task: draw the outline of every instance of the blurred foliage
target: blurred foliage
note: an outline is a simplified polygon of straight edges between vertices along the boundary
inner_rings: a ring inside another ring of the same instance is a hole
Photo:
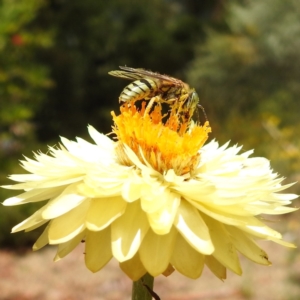
[[[20,150],[31,137],[34,129],[32,125],[29,121],[35,114],[39,105],[45,97],[45,89],[51,87],[51,80],[49,79],[47,66],[42,64],[36,60],[37,52],[42,48],[47,48],[52,44],[51,31],[40,30],[38,27],[32,28],[30,24],[44,2],[37,0],[18,1],[6,0],[1,1],[0,15],[0,103],[1,107],[0,114],[0,126],[1,130],[0,135],[0,158],[12,155]],[[8,162],[1,159],[1,168],[3,163]]]
[[[299,172],[299,137],[295,134],[300,127],[299,104],[300,86],[298,82],[300,67],[299,45],[300,41],[300,4],[295,0],[252,0],[247,1],[219,0],[209,1],[187,0],[114,0],[108,1],[82,0],[0,0],[0,177],[1,183],[8,184],[7,174],[23,172],[17,163],[23,154],[32,157],[31,151],[58,143],[59,135],[72,139],[76,136],[87,138],[86,124],[94,125],[100,132],[109,132],[111,128],[111,110],[118,110],[118,97],[122,89],[128,82],[110,76],[106,73],[123,65],[141,67],[180,78],[197,89],[213,129],[213,136],[222,143],[230,139],[235,143],[244,144],[244,150],[255,148],[256,155],[263,155],[272,160],[272,165],[283,174],[296,176]],[[0,207],[0,245],[24,245],[30,243],[36,238],[37,232],[9,235],[10,228],[31,214],[37,206]],[[16,194],[1,188],[0,197],[4,199]]]
[[[40,49],[51,47],[53,34],[50,27],[47,31],[31,25],[44,3],[45,2],[38,0],[28,0],[24,1],[12,0],[1,0],[0,5],[0,114],[0,179],[2,184],[8,182],[6,176],[10,173],[22,171],[17,163],[22,153],[29,154],[31,149],[39,144],[35,137],[35,129],[32,120],[42,102],[46,97],[45,91],[51,87],[52,82],[49,76],[49,70],[46,65],[37,60],[37,55]],[[0,244],[24,244],[29,240],[18,236],[14,237],[9,234],[11,227],[21,220],[27,217],[32,208],[26,206],[16,209],[1,207],[0,212]],[[1,189],[0,193],[1,199],[4,199],[13,193]]]
[[[223,142],[231,139],[235,143],[244,144],[244,149],[254,148],[256,155],[262,155],[268,157],[272,162],[274,168],[284,174],[299,174],[300,162],[299,150],[300,138],[297,133],[300,129],[300,86],[299,82],[300,74],[300,2],[292,0],[285,1],[277,0],[251,0],[242,5],[240,1],[231,1],[227,4],[223,30],[207,30],[207,38],[205,42],[197,44],[197,54],[187,73],[189,82],[197,89],[212,125],[215,137]]]

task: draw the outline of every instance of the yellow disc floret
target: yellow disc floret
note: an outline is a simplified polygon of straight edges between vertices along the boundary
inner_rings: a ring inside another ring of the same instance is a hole
[[[208,133],[212,131],[207,121],[202,127],[192,122],[188,124],[182,123],[179,116],[175,113],[167,114],[162,114],[162,107],[159,102],[150,113],[148,112],[144,102],[139,110],[133,103],[122,105],[120,115],[117,116],[113,111],[112,114],[114,122],[113,131],[116,134],[120,144],[118,148],[120,158],[124,164],[132,164],[126,157],[124,150],[124,144],[130,147],[140,159],[142,161],[146,160],[154,169],[162,173],[172,168],[177,175],[181,175],[192,172],[197,165],[200,157],[199,150],[207,140]]]

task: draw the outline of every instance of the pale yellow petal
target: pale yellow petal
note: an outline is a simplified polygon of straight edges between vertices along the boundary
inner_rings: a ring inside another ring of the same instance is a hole
[[[208,204],[209,205],[205,204],[206,209],[208,209],[213,215],[213,213],[222,215],[235,218],[238,220],[241,219],[241,220],[245,217],[253,217],[251,216],[256,215],[260,212],[257,209],[255,213],[254,213],[248,210],[248,204],[246,203],[239,203],[239,199],[235,199],[237,200],[235,204],[233,205],[226,205],[220,206],[222,205],[216,205],[212,203]]]
[[[205,256],[205,263],[207,266],[215,276],[222,280],[226,279],[227,275],[226,274],[226,269],[216,258],[211,255],[207,256]]]
[[[195,208],[182,198],[174,224],[178,230],[184,238],[194,249],[203,254],[207,254],[208,255],[213,253],[214,249],[210,236],[208,227],[206,225],[197,209]]]
[[[279,206],[280,204],[275,203],[273,204],[259,203],[255,202],[257,203],[252,203],[247,205],[245,208],[251,215],[258,215],[262,214],[277,215],[285,214],[293,212],[298,210],[298,208],[289,207]]]
[[[148,171],[148,167],[142,163],[132,149],[125,144],[124,147],[124,149],[128,158],[129,159],[130,159],[133,164],[134,165],[140,169],[146,172],[148,172],[150,169],[150,167]]]
[[[60,176],[54,178],[50,178],[38,181],[31,181],[23,183],[13,185],[9,186],[4,186],[7,188],[17,190],[28,190],[38,188],[38,189],[47,188],[59,187],[81,181],[84,177],[84,176],[76,174],[71,174],[73,175]],[[21,175],[25,177],[27,174],[25,175]]]
[[[61,147],[62,151],[54,151],[57,149],[50,149],[54,152],[54,156],[66,160],[67,157],[71,161],[76,163],[72,166],[80,166],[81,162],[90,163],[98,163],[103,161],[105,165],[105,162],[111,157],[113,152],[103,151],[100,147],[90,143],[80,138],[76,138],[77,141],[71,141],[61,136],[61,141],[63,145]],[[88,155],[85,154],[88,153]]]
[[[33,251],[36,251],[42,248],[48,244],[49,243],[48,236],[49,224],[44,230],[43,232],[39,237],[33,246]]]
[[[229,225],[238,226],[246,226],[252,217],[248,217],[236,215],[226,212],[219,210],[216,206],[214,207],[212,206],[208,207],[204,205],[194,201],[190,199],[187,199],[187,201],[200,211],[204,213],[214,219],[218,220],[218,221]]]
[[[46,223],[50,221],[49,220],[46,220],[42,221],[38,223],[36,223],[36,224],[29,227],[25,227],[27,228],[23,231],[25,232],[29,232],[34,230],[42,226]]]
[[[180,204],[180,195],[174,193],[168,192],[167,192],[162,195],[166,198],[161,201],[165,202],[163,206],[155,212],[147,214],[150,225],[153,231],[157,234],[168,234],[171,229],[173,225],[175,217],[176,217],[177,211]]]
[[[93,126],[89,125],[88,128],[89,133],[92,138],[99,147],[105,151],[109,151],[110,153],[114,150],[115,146],[116,143],[112,140],[106,135],[99,133]]]
[[[58,261],[69,254],[72,250],[74,250],[77,245],[83,240],[85,235],[85,231],[83,231],[69,241],[68,242],[59,244],[57,250],[56,257],[55,255],[54,261]]]
[[[216,190],[215,186],[211,181],[207,180],[190,180],[174,186],[173,189],[180,193],[183,197],[191,198],[192,199],[196,201],[204,202],[208,202],[211,200],[209,196],[213,194]]]
[[[137,253],[130,259],[120,263],[120,267],[125,274],[133,281],[136,281],[146,274],[146,272],[147,272],[140,259],[138,253]]]
[[[182,176],[178,176],[173,169],[169,169],[165,175],[164,173],[164,180],[170,183],[174,184],[174,187],[178,186],[182,186],[185,181],[184,180],[189,177]]]
[[[166,186],[159,184],[154,184],[151,186],[145,186],[143,190],[143,194],[141,197],[141,206],[144,211],[149,214],[153,213],[158,210],[167,205],[169,205],[169,203],[167,203],[169,196],[171,201],[173,196],[179,198],[178,194],[172,193],[166,188]]]
[[[299,196],[294,194],[290,194],[286,193],[286,194],[281,193],[279,194],[273,194],[272,196],[277,199],[277,200],[281,202],[283,201],[287,201],[289,202],[288,204],[293,200],[297,199]]]
[[[34,214],[20,223],[12,228],[12,233],[19,232],[19,231],[29,229],[33,227],[39,227],[49,221],[44,219],[43,220],[42,214],[45,208],[45,206],[36,211]]]
[[[255,217],[251,217],[253,218],[248,218],[246,219],[247,223],[246,226],[238,226],[238,228],[242,229],[242,230],[247,232],[254,236],[264,239],[277,239],[281,240],[282,236],[280,233],[273,229],[269,227]]]
[[[242,271],[237,253],[236,249],[231,241],[230,237],[227,232],[223,224],[203,214],[202,216],[209,229],[212,241],[215,248],[213,255],[219,262],[227,268],[231,270],[236,274],[241,275]]]
[[[276,239],[271,237],[269,237],[266,239],[274,242],[280,245],[291,248],[297,248],[297,246],[295,244],[284,241],[280,239]]]
[[[121,189],[122,183],[118,181],[117,183],[113,183],[106,181],[107,182],[102,185],[105,185],[107,188],[101,186],[97,186],[95,185],[97,180],[95,179],[91,179],[91,177],[89,176],[85,178],[85,182],[78,185],[78,192],[82,195],[84,195],[89,198],[104,198],[109,197],[120,196],[121,194]]]
[[[146,176],[152,177],[150,176],[156,177],[161,176],[161,174],[155,170],[149,165],[145,159],[144,158],[144,163],[142,163],[132,149],[126,145],[124,145],[124,148],[126,153],[128,157],[136,167],[137,167],[142,171],[143,175],[143,177],[148,177]],[[141,155],[143,156],[142,152]]]
[[[141,197],[142,191],[144,184],[143,184],[140,182],[133,182],[133,181],[129,179],[130,180],[125,181],[122,188],[122,197],[128,202],[132,202],[137,200]]]
[[[88,269],[93,272],[97,272],[102,268],[110,261],[112,257],[111,244],[111,233],[110,226],[101,231],[94,232],[87,230],[86,234],[85,259],[85,263]]]
[[[38,181],[43,179],[44,177],[34,174],[14,174],[8,176],[8,179],[18,182],[21,182],[21,185],[25,183],[25,185],[27,181]],[[20,184],[12,184],[10,185],[2,185],[1,188],[16,190],[19,189],[18,186]],[[26,189],[27,188],[19,188],[22,190],[26,190]],[[31,189],[27,189],[28,190],[30,190]]]
[[[149,224],[147,218],[145,214],[141,209],[139,200],[134,202],[129,204],[128,203],[125,213],[120,217],[112,223],[111,227],[112,233],[112,247],[113,255],[120,263],[133,257],[137,251],[143,239],[149,228]]]
[[[204,255],[195,250],[193,247],[191,247],[181,235],[182,234],[177,234],[176,241],[171,259],[171,263],[175,268],[178,271],[185,276],[194,279],[198,278],[201,274],[204,266]]]
[[[271,265],[270,261],[268,260],[268,256],[266,252],[260,248],[250,236],[245,232],[239,229],[232,226],[225,225],[225,229],[230,235],[231,240],[237,250],[249,259],[259,264],[266,265]]]
[[[164,272],[168,267],[173,250],[177,233],[177,231],[173,226],[169,233],[165,235],[159,235],[155,234],[152,230],[149,230],[142,243],[139,250],[139,255],[142,262],[148,273],[153,276],[157,276]]]
[[[267,238],[271,237],[277,239],[281,239],[281,234],[267,226],[262,222],[257,219],[256,217],[252,216],[243,216],[245,217],[235,215],[228,213],[218,211],[216,207],[212,209],[212,207],[209,209],[203,205],[195,202],[189,199],[187,200],[202,212],[209,216],[213,219],[217,220],[222,223],[235,226],[251,234],[260,238]]]
[[[108,198],[101,198],[91,199],[90,207],[86,216],[86,225],[89,230],[94,231],[98,231],[103,229],[110,225],[114,221],[123,214],[126,208],[127,204],[121,197],[112,197]]]
[[[51,219],[56,218],[68,212],[76,207],[86,200],[85,196],[79,194],[77,188],[78,184],[77,183],[69,185],[58,197],[57,197],[49,201],[46,208],[43,213],[43,218],[46,219]]]
[[[85,229],[85,220],[86,214],[90,204],[89,201],[85,201],[75,208],[67,213],[51,221],[49,231],[49,244],[58,244],[66,242],[72,239]]]
[[[6,199],[3,203],[3,205],[8,206],[23,204],[32,202],[36,202],[45,200],[49,199],[58,195],[62,192],[63,188],[61,187],[55,187],[57,188],[45,189],[34,189],[27,192],[21,194],[17,196]]]

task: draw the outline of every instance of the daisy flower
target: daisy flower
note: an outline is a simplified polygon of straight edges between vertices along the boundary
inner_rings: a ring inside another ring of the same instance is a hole
[[[93,272],[99,271],[114,257],[122,269],[134,282],[147,273],[153,276],[168,275],[175,270],[190,278],[199,278],[205,264],[220,280],[226,278],[227,268],[238,275],[242,273],[238,252],[258,264],[269,265],[268,255],[257,245],[257,240],[268,240],[286,246],[294,246],[283,241],[280,233],[270,228],[261,221],[260,215],[277,215],[293,212],[295,208],[287,207],[297,196],[293,194],[279,193],[292,185],[281,185],[283,179],[273,172],[267,159],[260,157],[250,157],[253,151],[241,152],[241,146],[220,145],[214,140],[204,145],[211,130],[208,121],[201,127],[198,123],[187,121],[174,111],[165,116],[159,103],[152,110],[147,109],[144,102],[139,109],[132,103],[124,103],[119,114],[112,113],[114,138],[110,138],[89,125],[88,130],[94,144],[79,138],[74,142],[62,137],[59,147],[50,147],[47,154],[35,153],[34,159],[26,158],[21,162],[23,168],[29,173],[9,176],[18,183],[4,187],[10,189],[25,191],[19,195],[5,200],[4,205],[18,205],[33,202],[45,201],[44,205],[31,216],[13,228],[13,232],[33,230],[43,225],[45,229],[32,248],[36,251],[48,244],[57,246],[56,261],[70,253],[81,241],[85,241],[85,265]]]

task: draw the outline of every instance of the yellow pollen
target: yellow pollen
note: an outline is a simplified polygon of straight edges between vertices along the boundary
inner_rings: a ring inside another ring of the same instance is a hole
[[[147,113],[146,104],[144,101],[139,110],[133,102],[125,104],[120,108],[121,112],[119,116],[112,112],[114,122],[113,131],[116,135],[119,142],[118,152],[121,162],[127,165],[131,164],[124,151],[124,143],[132,149],[142,162],[146,159],[149,164],[156,170],[162,173],[172,168],[177,175],[181,175],[192,172],[198,164],[200,157],[199,151],[208,138],[208,133],[212,131],[207,121],[203,126],[192,123],[186,124],[180,121],[180,118],[174,113],[163,115],[161,104],[157,103],[151,112]],[[163,121],[167,116],[167,121]]]

